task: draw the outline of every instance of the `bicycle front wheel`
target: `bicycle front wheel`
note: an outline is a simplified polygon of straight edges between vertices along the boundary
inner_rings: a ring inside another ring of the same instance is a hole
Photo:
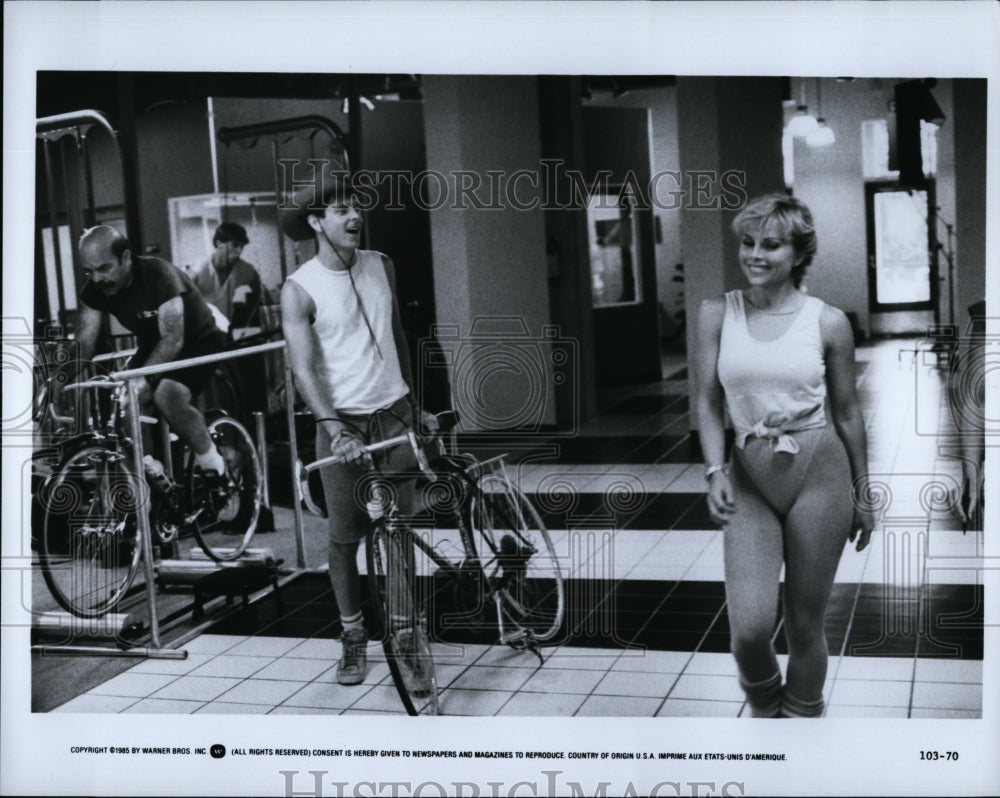
[[[381,626],[380,636],[394,683],[407,713],[411,715],[438,715],[439,709],[436,676],[425,616],[419,599],[415,592],[416,583],[413,561],[413,545],[399,529],[379,523],[366,541],[366,557],[372,602]]]
[[[200,512],[194,522],[194,532],[204,552],[215,561],[225,561],[237,559],[247,548],[256,530],[262,502],[263,476],[259,458],[252,439],[244,426],[230,416],[219,416],[208,423],[208,431],[216,447],[225,461],[230,485],[224,488],[207,480],[202,472],[194,467],[194,459],[192,454],[188,467],[188,487],[189,507]]]
[[[477,482],[469,500],[469,512],[472,543],[487,585],[500,600],[501,624],[511,623],[529,633],[536,643],[553,640],[561,627],[564,615],[564,584],[558,558],[549,534],[536,510],[527,497],[501,473],[492,472],[483,475]]]
[[[44,514],[40,551],[40,565],[46,584],[59,605],[76,616],[87,618],[102,617],[119,603],[135,579],[141,554],[135,513],[147,510],[148,489],[144,481],[139,480],[128,465],[125,454],[96,445],[88,445],[66,456],[49,482],[43,486],[40,499]]]

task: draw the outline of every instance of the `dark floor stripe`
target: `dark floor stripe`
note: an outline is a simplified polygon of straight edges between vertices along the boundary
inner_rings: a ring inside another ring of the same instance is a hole
[[[573,579],[566,582],[567,621],[556,643],[577,647],[616,649],[641,646],[654,650],[720,652],[729,652],[729,628],[724,585],[721,581],[678,581],[624,580],[617,582]],[[983,656],[983,607],[981,586],[961,585],[928,586],[920,600],[883,603],[884,588],[878,584],[835,583],[825,630],[831,652],[854,656],[898,656],[981,660]],[[246,611],[215,624],[207,633],[291,637],[337,638],[341,630],[327,575],[307,572]],[[433,627],[444,643],[496,643],[496,628],[487,621],[474,628],[456,621],[464,612],[455,602],[452,584],[438,578],[431,584],[424,583],[421,589],[433,595]],[[780,618],[776,620],[778,631],[775,642],[778,653],[788,653]],[[367,581],[362,581],[365,609],[370,629],[376,627],[367,593]],[[854,609],[854,596],[865,594]]]

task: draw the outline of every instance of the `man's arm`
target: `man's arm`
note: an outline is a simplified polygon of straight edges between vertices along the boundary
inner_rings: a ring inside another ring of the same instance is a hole
[[[296,387],[319,423],[323,425],[333,440],[345,429],[337,420],[337,414],[328,392],[320,382],[321,361],[311,321],[314,311],[312,299],[298,284],[291,280],[286,280],[281,293],[281,310],[282,328],[286,344],[285,352],[295,380]]]
[[[160,339],[153,348],[143,365],[150,366],[171,362],[176,359],[184,345],[185,319],[183,297],[178,295],[161,304],[158,308],[157,322]]]
[[[104,313],[85,305],[80,306],[78,318],[79,329],[77,333],[77,338],[81,363],[89,363],[94,356],[101,329]]]

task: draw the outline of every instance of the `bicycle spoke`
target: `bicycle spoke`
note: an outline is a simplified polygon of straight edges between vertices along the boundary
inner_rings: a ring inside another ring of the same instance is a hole
[[[226,479],[207,476],[193,466],[193,456],[188,468],[188,504],[194,519],[195,534],[204,552],[213,560],[222,561],[235,559],[246,550],[256,530],[261,508],[263,477],[259,459],[253,442],[243,425],[229,416],[220,416],[209,423],[209,432],[227,467]]]
[[[379,524],[368,538],[366,554],[371,597],[381,628],[382,643],[393,680],[406,711],[411,715],[438,714],[439,709],[435,671],[422,603],[415,593],[412,544],[403,532]]]
[[[68,456],[44,489],[41,497],[44,513],[40,555],[43,576],[53,596],[64,609],[82,617],[99,617],[115,607],[135,580],[140,554],[135,512],[145,511],[146,485],[135,478],[122,455],[99,446],[87,446]]]

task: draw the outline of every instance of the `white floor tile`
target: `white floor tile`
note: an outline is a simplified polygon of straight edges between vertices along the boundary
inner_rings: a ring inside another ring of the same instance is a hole
[[[607,695],[641,697],[657,697],[662,698],[666,696],[678,679],[678,674],[651,673],[647,672],[639,674],[628,672],[613,671],[606,674],[593,692],[597,695]]]
[[[249,656],[240,656],[224,654],[217,656],[190,673],[196,676],[216,676],[238,678],[246,678],[275,661],[272,657]]]
[[[576,713],[577,716],[624,717],[653,717],[662,702],[662,698],[594,695],[587,698]]]
[[[604,673],[600,671],[575,669],[553,668],[546,667],[539,670],[520,688],[521,692],[539,693],[590,694],[604,677]]]
[[[257,635],[247,639],[227,650],[229,655],[280,657],[304,642],[303,638],[270,637],[261,635]]]
[[[213,700],[242,681],[236,678],[189,676],[182,676],[150,696],[159,699],[173,699],[189,701],[200,701],[205,702]]]
[[[688,652],[672,651],[658,651],[650,650],[642,651],[633,649],[624,651],[615,663],[612,670],[628,672],[646,672],[678,674],[685,670],[692,658],[692,654]],[[712,656],[710,655],[693,655],[697,656]]]
[[[666,700],[660,710],[656,713],[656,717],[729,717],[733,718],[738,716],[743,705],[743,702],[682,699],[671,698]]]
[[[369,685],[351,686],[313,682],[303,687],[284,701],[282,706],[289,707],[310,707],[320,709],[345,709],[355,703],[373,688]]]
[[[202,634],[185,644],[182,648],[192,654],[196,653],[203,654],[217,654],[222,653],[247,640],[248,636],[238,635],[224,635]]]
[[[912,704],[914,708],[949,709],[982,711],[982,686],[975,684],[916,682],[913,686],[913,695]]]
[[[911,713],[910,717],[916,719],[978,719],[982,718],[982,710],[932,709],[934,708],[914,707]]]
[[[732,677],[738,677],[738,670],[734,657],[728,653],[697,652],[693,655],[684,670],[684,674],[699,674]]]
[[[462,672],[451,685],[452,689],[493,690],[515,692],[523,686],[535,673],[535,669],[523,667],[501,667],[473,665]]]
[[[826,708],[824,718],[908,718],[908,710],[904,707],[868,706],[833,705]]]
[[[118,713],[140,700],[133,696],[113,696],[88,693],[79,696],[65,703],[53,710],[54,712],[73,713]]]
[[[103,683],[92,688],[88,693],[96,695],[110,695],[140,697],[146,697],[177,680],[190,677],[181,677],[171,674],[141,674],[128,671],[118,675]]]
[[[508,691],[469,690],[450,689],[440,694],[440,710],[442,714],[451,715],[478,716],[492,716],[498,713],[514,694]]]
[[[668,698],[709,699],[724,701],[743,701],[745,697],[737,677],[713,675],[689,674],[683,673],[670,693]]]
[[[833,685],[829,701],[830,706],[872,706],[909,708],[911,684],[906,682],[837,679]]]
[[[214,654],[204,653],[189,653],[187,657],[183,660],[151,658],[147,659],[132,667],[129,672],[134,673],[149,673],[183,675],[193,671],[213,658]]]
[[[265,704],[269,707],[277,706],[302,689],[303,683],[296,681],[281,681],[262,679],[246,679],[220,695],[217,700],[229,703]]]
[[[983,660],[934,659],[918,658],[916,662],[915,680],[919,682],[960,682],[978,684],[983,684]]]
[[[284,657],[271,662],[254,674],[254,679],[270,679],[282,681],[293,681],[308,682],[314,680],[330,669],[331,665],[330,661],[319,659],[313,659]]]
[[[909,657],[845,657],[831,663],[830,673],[838,679],[870,680],[875,681],[909,681],[913,680],[914,659]]]
[[[266,714],[274,708],[272,704],[228,703],[221,701],[213,701],[196,710],[195,714],[221,714],[262,715]]]
[[[149,698],[145,698],[123,710],[123,713],[134,714],[192,714],[203,705],[203,701],[190,700]]]
[[[586,695],[549,692],[545,694],[522,692],[512,696],[499,712],[500,716],[561,717],[571,717],[586,699]]]

